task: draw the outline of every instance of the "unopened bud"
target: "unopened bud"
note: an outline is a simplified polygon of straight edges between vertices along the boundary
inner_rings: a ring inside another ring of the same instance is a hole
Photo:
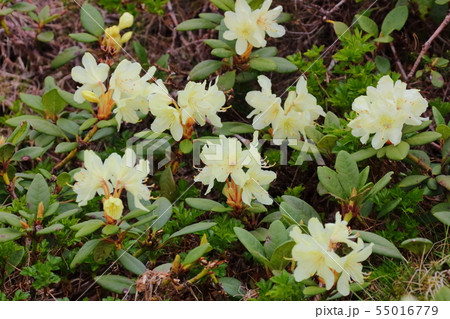
[[[118,27],[121,29],[123,29],[131,27],[133,25],[134,19],[133,15],[127,12],[125,12],[120,18]]]
[[[121,37],[120,42],[122,44],[128,42],[130,40],[133,33],[134,32],[130,31],[128,32],[127,32]]]
[[[84,90],[86,91],[82,91],[81,94],[87,101],[94,103],[99,103],[99,97],[94,93],[90,91]]]
[[[36,218],[38,220],[42,220],[44,218],[44,214],[45,210],[43,202],[41,201],[38,206],[38,208]]]
[[[122,202],[120,198],[110,197],[103,202],[103,207],[105,214],[115,220],[119,219],[122,215],[122,214],[124,207]]]

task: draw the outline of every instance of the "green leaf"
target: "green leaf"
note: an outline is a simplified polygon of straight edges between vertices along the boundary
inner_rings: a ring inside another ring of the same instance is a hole
[[[376,56],[375,59],[375,64],[377,68],[380,73],[385,74],[389,73],[391,66],[390,62],[387,58],[380,56]]]
[[[160,176],[159,182],[160,190],[161,195],[167,198],[168,200],[173,201],[177,198],[178,189],[173,177],[173,175],[170,166],[168,166],[162,173]]]
[[[27,12],[32,11],[37,9],[37,7],[33,4],[32,4],[25,2],[18,2],[20,3],[16,3],[9,7],[11,9],[21,12]]]
[[[383,189],[390,181],[393,174],[392,170],[391,172],[386,173],[372,188],[369,192],[367,198],[368,198],[374,195]]]
[[[418,185],[430,177],[427,176],[425,175],[412,175],[405,177],[398,185],[398,186],[403,188],[408,187],[410,187]]]
[[[74,94],[68,92],[60,89],[59,88],[58,92],[62,99],[64,99],[65,102],[75,108],[82,109],[80,110],[85,110],[91,112],[93,111],[91,102],[86,101],[82,102],[84,103],[78,103],[73,100]]]
[[[5,144],[0,145],[0,164],[3,163],[5,163],[9,161],[13,155],[15,151],[15,146],[9,143],[5,143]]]
[[[0,222],[4,224],[8,224],[14,227],[22,228],[22,225],[19,217],[10,213],[2,212],[0,212]]]
[[[115,251],[115,253],[117,258],[120,263],[124,268],[138,276],[143,274],[146,270],[146,266],[138,259],[130,254],[126,251],[122,249]]]
[[[135,281],[126,277],[118,275],[104,275],[95,277],[95,281],[101,286],[106,289],[115,293],[122,294],[135,294],[136,292]]]
[[[312,286],[307,286],[309,287],[305,287],[303,291],[303,294],[307,296],[312,296],[321,294],[327,291],[328,290],[324,287]]]
[[[199,18],[195,18],[193,19],[187,20],[180,23],[176,28],[177,31],[189,31],[201,29],[213,29],[218,25],[206,19]]]
[[[106,225],[106,226],[102,228],[102,234],[103,234],[107,236],[115,235],[116,234],[120,231],[120,227],[116,225]]]
[[[300,224],[302,223],[307,224],[310,218],[316,217],[320,220],[320,217],[314,208],[306,202],[296,197],[288,195],[283,195],[282,197],[283,201],[280,206],[280,210],[282,214],[291,218],[295,223]]]
[[[11,8],[3,8],[5,9],[0,9],[0,16],[5,16],[12,13],[13,12],[15,11]]]
[[[96,118],[89,118],[83,122],[79,128],[80,131],[83,131],[87,129],[92,127],[96,122],[97,124],[98,119]]]
[[[277,55],[278,51],[279,50],[275,47],[265,47],[256,50],[251,53],[250,58],[267,57],[273,57]]]
[[[417,255],[422,255],[426,253],[432,248],[433,244],[433,242],[427,239],[423,238],[412,238],[414,239],[409,239],[402,242],[399,247],[406,249]]]
[[[358,187],[359,174],[359,170],[356,162],[348,152],[344,151],[340,151],[337,156],[335,165],[336,173],[337,171],[339,181],[344,191],[347,199],[349,198],[352,192],[352,189]]]
[[[202,80],[206,78],[210,75],[218,70],[222,67],[222,63],[221,61],[211,60],[205,60],[196,65],[191,71],[189,75],[191,80],[193,81],[197,81]]]
[[[85,52],[85,49],[79,48],[78,46],[74,46],[63,50],[63,52],[56,56],[50,64],[51,68],[57,68],[65,64],[75,58],[81,55]]]
[[[444,224],[448,226],[450,226],[450,203],[442,203],[435,205],[431,210],[431,212],[434,216],[435,217]]]
[[[241,134],[252,133],[255,131],[252,125],[244,123],[238,122],[222,122],[222,127],[216,129],[214,133],[216,135],[223,135],[228,136],[236,134]]]
[[[39,96],[24,93],[20,93],[19,95],[22,102],[24,102],[24,103],[35,111],[42,114],[45,110],[42,100],[43,99]]]
[[[392,37],[388,35],[380,37],[379,37],[375,39],[374,38],[374,42],[385,43],[389,43],[393,41],[393,37]]]
[[[290,240],[283,243],[275,248],[270,259],[270,266],[272,270],[283,270],[290,262],[291,255],[292,249],[295,245],[295,241]]]
[[[195,262],[201,257],[211,250],[212,250],[212,246],[208,243],[205,243],[193,249],[187,254],[182,263],[185,267],[186,266]]]
[[[25,161],[29,160],[34,159],[42,155],[45,151],[45,149],[40,147],[28,147],[21,149],[15,153],[11,159],[13,161]]]
[[[99,41],[99,38],[88,33],[72,33],[68,35],[70,36],[69,37],[77,41],[85,43],[95,42]]]
[[[445,187],[449,192],[450,190],[450,175],[440,175],[436,177],[436,180],[441,186]]]
[[[440,138],[441,137],[441,133],[428,131],[426,132],[419,133],[405,140],[406,143],[413,146],[418,145],[422,145],[430,143]]]
[[[408,17],[408,7],[404,5],[396,7],[388,13],[383,21],[381,28],[381,31],[382,35],[386,36],[390,34],[395,30],[400,31],[406,22],[406,21]]]
[[[336,136],[331,134],[327,134],[320,139],[317,144],[318,147],[326,150],[331,153],[332,150],[336,143],[339,138]]]
[[[29,124],[25,121],[18,125],[8,138],[7,138],[5,142],[16,146],[22,142],[26,138],[29,131]]]
[[[221,277],[220,279],[219,277],[219,282],[226,293],[233,297],[241,297],[245,295],[245,291],[243,287],[243,285],[238,279],[231,277]]]
[[[142,225],[146,225],[146,228],[148,227],[147,224],[156,219],[158,217],[154,215],[151,215],[147,217],[141,219],[135,223],[129,226],[130,227],[126,229],[129,229],[134,228]],[[150,227],[152,226],[151,224]]]
[[[78,238],[89,235],[97,230],[105,224],[102,220],[91,220],[87,222],[86,222],[80,230],[75,234],[75,238]]]
[[[44,43],[52,41],[54,38],[54,33],[51,31],[44,31],[46,32],[42,32],[37,35],[37,40]]]
[[[19,238],[21,237],[23,233],[17,230],[10,228],[0,228],[0,243],[1,243],[14,240]]]
[[[224,11],[234,11],[234,9],[235,5],[234,0],[210,0],[210,2],[220,9]]]
[[[43,203],[45,211],[48,208],[50,200],[50,193],[49,188],[44,178],[41,174],[36,174],[33,180],[28,189],[26,197],[27,205],[29,210],[32,214],[36,214],[38,210],[39,203]]]
[[[437,126],[441,125],[445,125],[446,123],[444,118],[439,110],[434,106],[432,106],[433,117],[435,122]]]
[[[333,27],[335,32],[338,37],[342,36],[343,34],[348,32],[349,28],[345,23],[337,21],[333,21]]]
[[[202,41],[204,42],[204,43],[213,49],[221,48],[226,49],[232,50],[232,49],[228,44],[223,41],[215,39],[207,39]]]
[[[439,291],[435,293],[434,297],[434,301],[450,301],[450,288],[447,286],[442,286],[439,290]],[[436,0],[436,3],[438,3],[438,0]],[[449,0],[445,0],[443,1],[447,1]],[[442,2],[441,0],[440,2]]]
[[[107,259],[116,248],[114,244],[110,242],[103,240],[93,249],[92,255],[94,262],[99,263]]]
[[[45,93],[42,97],[42,102],[44,106],[46,112],[47,112],[52,115],[56,115],[60,113],[64,108],[66,106],[66,102],[61,97],[58,92],[58,89],[55,88]]]
[[[57,126],[54,124],[46,120],[40,119],[30,119],[28,120],[35,130],[41,133],[52,136],[63,137],[65,136],[64,132]]]
[[[145,48],[137,41],[133,41],[133,49],[141,64],[148,64],[148,54]]]
[[[335,127],[339,128],[341,127],[339,118],[332,112],[330,111],[329,110],[326,114],[324,121],[324,126],[327,127]]]
[[[56,232],[62,230],[64,227],[64,225],[60,224],[54,224],[50,226],[37,231],[36,234],[39,235],[44,235]]]
[[[72,178],[70,174],[66,172],[61,172],[63,173],[59,174],[56,180],[56,182],[57,186],[61,188],[65,186],[70,183],[70,182]]]
[[[197,209],[204,211],[223,212],[227,212],[232,210],[231,208],[223,206],[223,205],[218,202],[209,199],[199,198],[185,198],[185,203],[191,207]]]
[[[69,152],[77,148],[78,144],[77,142],[62,142],[57,145],[55,149],[55,153],[64,153]]]
[[[223,15],[214,13],[200,13],[199,16],[200,18],[208,20],[216,24],[220,24],[224,17]]]
[[[244,83],[256,80],[258,73],[252,70],[248,70],[250,71],[245,71],[237,74],[236,77],[236,82],[239,83]]]
[[[403,160],[407,155],[409,151],[410,147],[410,146],[407,142],[403,141],[396,145],[390,145],[386,147],[386,155],[389,159],[396,160]]]
[[[183,228],[180,230],[170,235],[168,239],[174,238],[176,237],[185,235],[206,230],[216,225],[216,223],[214,222],[200,222],[198,223],[192,224]]]
[[[114,118],[107,120],[102,120],[97,123],[98,128],[113,127],[117,127],[118,124],[116,119]]]
[[[351,154],[351,157],[357,162],[367,159],[373,156],[377,153],[377,150],[373,148],[369,147],[371,148],[362,149],[356,152]]]
[[[234,227],[234,231],[238,238],[245,247],[256,260],[264,264],[268,264],[269,262],[265,255],[264,248],[260,242],[249,232],[246,230],[242,228],[236,227]]]
[[[149,210],[136,209],[132,211],[131,211],[121,218],[123,220],[127,220],[140,217],[141,216],[149,214],[158,207],[157,205],[153,204],[145,207]]]
[[[384,256],[396,258],[400,259],[404,259],[402,255],[395,245],[386,239],[374,233],[363,231],[353,230],[353,234],[359,235],[365,242],[374,243],[373,249],[373,253],[379,254]]]
[[[99,140],[112,135],[116,133],[116,129],[112,127],[104,127],[106,128],[99,129],[94,135],[91,139],[91,141],[94,141]]]
[[[344,199],[346,195],[346,192],[341,185],[339,181],[338,174],[334,171],[328,167],[324,166],[317,168],[317,172],[318,176],[320,182],[329,193],[334,196],[339,198]]]
[[[157,207],[152,213],[152,215],[157,216],[157,220],[153,223],[152,228],[153,231],[156,231],[162,228],[167,222],[170,218],[172,214],[172,205],[169,200],[163,197],[159,197],[153,204],[158,206]]]
[[[379,30],[377,25],[373,20],[368,17],[362,15],[358,15],[356,16],[359,26],[360,24],[361,29],[368,33],[374,37],[377,37],[379,33]]]
[[[180,151],[184,154],[188,154],[192,152],[193,148],[193,144],[191,140],[189,140],[185,139],[180,142],[179,147]]]
[[[280,57],[267,57],[267,59],[268,59],[276,64],[276,69],[275,71],[279,73],[290,73],[294,72],[298,70],[297,66],[295,65],[291,62],[284,58]]]
[[[445,82],[443,77],[442,74],[437,71],[433,70],[431,72],[431,81],[432,85],[438,88],[442,88],[444,86]]]
[[[268,233],[264,245],[265,256],[270,259],[275,249],[280,245],[289,240],[289,235],[283,223],[279,220],[272,222],[269,228]]]
[[[213,49],[211,52],[212,55],[222,58],[229,58],[233,56],[234,54],[231,50],[222,48],[216,48],[218,49]]]
[[[402,131],[403,135],[418,131],[419,131],[429,126],[432,122],[432,120],[422,122],[420,125],[414,126],[408,125],[404,125]]]
[[[53,218],[49,223],[50,224],[52,224],[56,222],[65,218],[71,217],[72,216],[76,214],[82,210],[79,208],[74,208],[76,209],[71,209],[62,213],[61,213]]]
[[[268,58],[254,58],[250,60],[249,65],[251,69],[257,70],[262,72],[266,72],[273,71],[277,70],[277,64],[273,61]]]
[[[103,34],[105,26],[104,25],[104,20],[100,12],[90,4],[85,2],[81,8],[80,17],[82,26],[90,33],[95,36],[99,37]]]

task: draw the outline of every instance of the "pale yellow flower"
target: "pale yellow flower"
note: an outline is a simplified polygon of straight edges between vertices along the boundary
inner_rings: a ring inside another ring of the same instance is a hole
[[[347,296],[350,292],[350,283],[351,279],[355,281],[360,284],[363,284],[364,278],[362,272],[362,266],[361,262],[367,259],[372,253],[373,243],[372,243],[365,247],[363,241],[358,237],[357,245],[352,252],[342,258],[342,261],[341,265],[343,270],[338,280],[337,285],[337,289],[343,296]]]
[[[74,100],[79,103],[85,102],[85,98],[81,95],[83,91],[89,91],[93,92],[96,96],[100,96],[105,90],[103,82],[107,79],[109,71],[109,66],[103,63],[98,64],[93,56],[89,53],[85,53],[82,59],[82,63],[83,67],[79,66],[75,66],[71,71],[71,75],[73,80],[83,85],[77,89],[74,95]]]
[[[361,137],[361,143],[365,144],[368,140],[371,134],[375,134],[372,139],[372,148],[379,149],[385,145],[388,141],[394,145],[400,144],[402,136],[402,131],[404,124],[413,125],[418,125],[429,118],[420,117],[426,110],[428,105],[427,101],[421,96],[418,90],[414,89],[406,89],[406,84],[399,80],[394,83],[392,79],[386,75],[380,79],[376,88],[369,86],[367,89],[367,95],[356,98],[352,105],[352,109],[358,113],[358,116],[347,125],[352,129],[352,134],[357,137]]]
[[[186,124],[187,120],[193,117],[198,124],[202,126],[206,124],[206,118],[208,118],[213,125],[217,127],[222,127],[221,119],[217,114],[225,104],[226,100],[224,93],[218,89],[217,84],[213,84],[206,88],[206,81],[202,83],[188,82],[184,90],[178,91],[178,106],[180,107],[182,115],[182,120],[183,124]]]
[[[86,150],[84,153],[84,168],[74,174],[74,179],[76,182],[73,188],[74,192],[77,193],[76,202],[81,206],[85,206],[89,200],[93,198],[96,194],[105,195],[105,189],[109,193],[113,192],[109,180],[111,175],[109,170],[104,165],[100,157],[90,150]]]

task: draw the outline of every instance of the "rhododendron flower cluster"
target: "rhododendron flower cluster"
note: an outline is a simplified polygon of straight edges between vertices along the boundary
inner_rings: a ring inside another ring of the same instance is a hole
[[[196,122],[203,127],[208,119],[211,124],[217,127],[222,127],[221,118],[216,114],[221,111],[226,101],[225,94],[218,88],[217,83],[211,84],[207,87],[206,81],[202,83],[188,82],[184,90],[179,91],[177,102],[172,98],[162,80],[153,78],[157,68],[152,67],[141,77],[142,66],[136,62],[131,62],[125,59],[119,63],[109,79],[109,86],[105,84],[110,70],[109,66],[103,63],[97,64],[96,60],[90,53],[86,53],[82,59],[83,67],[77,66],[72,69],[72,78],[83,85],[75,91],[74,100],[80,104],[86,100],[98,104],[98,112],[97,117],[102,120],[109,118],[111,112],[115,113],[115,118],[120,128],[120,122],[137,123],[141,115],[145,115],[151,112],[155,119],[150,128],[158,134],[169,129],[176,142],[182,138],[185,126],[190,127]],[[149,83],[150,79],[154,79],[154,83]]]
[[[315,97],[308,93],[305,79],[301,76],[296,86],[296,91],[290,91],[283,107],[281,106],[282,100],[271,92],[271,88],[272,82],[265,76],[262,75],[258,77],[258,82],[261,87],[261,91],[252,91],[246,94],[246,102],[255,109],[247,116],[249,118],[254,116],[252,125],[256,129],[262,129],[270,125],[272,126],[272,133],[274,144],[279,145],[286,139],[294,139],[298,140],[302,135],[305,136],[305,127],[314,125],[314,121],[325,114],[321,106],[317,105],[317,101]]]
[[[358,116],[347,125],[352,129],[352,134],[357,137],[361,137],[361,143],[366,144],[371,134],[375,134],[372,139],[372,148],[379,149],[385,144],[389,142],[395,145],[401,143],[403,124],[414,125],[420,125],[422,121],[429,120],[420,116],[427,110],[428,102],[421,95],[417,89],[406,89],[407,84],[399,80],[394,83],[392,79],[386,75],[381,78],[376,87],[368,86],[366,95],[356,98],[351,108],[358,113]]]
[[[350,292],[350,282],[353,281],[362,284],[364,280],[361,262],[367,259],[372,253],[372,243],[366,246],[359,237],[355,243],[347,227],[347,222],[342,220],[340,213],[336,213],[336,218],[335,223],[326,223],[325,228],[317,218],[311,218],[308,223],[308,228],[309,234],[303,233],[297,226],[292,229],[290,235],[296,243],[292,250],[292,257],[297,262],[297,266],[294,272],[294,276],[297,281],[302,281],[316,275],[324,282],[328,291],[336,285],[337,291],[346,297]],[[340,249],[343,244],[352,249],[349,253],[343,256],[337,253],[343,249]]]
[[[225,94],[218,88],[217,83],[211,84],[206,88],[206,80],[202,83],[188,82],[184,90],[179,91],[177,101],[173,100],[168,94],[168,90],[161,81],[152,85],[151,91],[148,97],[151,112],[155,117],[155,121],[151,124],[151,129],[157,133],[159,133],[169,129],[174,139],[179,142],[183,135],[183,127],[192,125],[195,120],[201,126],[205,125],[207,118],[211,124],[217,127],[222,127],[221,118],[216,114],[221,111],[226,101]]]
[[[111,76],[107,87],[105,83],[108,77],[110,67],[103,63],[98,64],[93,56],[89,53],[85,53],[82,59],[83,67],[77,66],[72,69],[71,75],[74,80],[83,85],[75,91],[74,100],[80,104],[86,100],[98,104],[98,119],[108,119],[111,113],[113,106],[118,106],[113,110],[116,115],[116,119],[119,125],[123,121],[131,123],[135,123],[139,121],[138,111],[144,114],[148,114],[148,104],[147,100],[151,85],[148,81],[152,78],[156,70],[156,67],[151,67],[147,73],[141,77],[140,75],[142,68],[140,64],[136,62],[131,62],[125,59],[120,62]]]
[[[224,32],[223,37],[228,40],[237,40],[235,49],[237,54],[241,55],[247,50],[249,45],[258,48],[265,47],[267,43],[265,39],[266,32],[271,37],[277,38],[282,37],[285,33],[285,28],[275,22],[282,10],[282,5],[270,10],[269,9],[273,0],[266,0],[260,9],[252,10],[246,0],[237,0],[235,6],[235,12],[229,11],[225,12],[224,22],[228,30]]]
[[[265,188],[276,178],[276,174],[268,170],[263,170],[265,166],[257,149],[258,145],[257,132],[255,132],[253,141],[250,145],[249,149],[243,151],[241,142],[235,138],[228,138],[222,135],[219,138],[219,145],[210,141],[204,146],[200,155],[202,162],[206,165],[195,179],[208,186],[207,192],[208,194],[214,185],[214,181],[225,182],[230,178],[234,184],[238,185],[238,191],[241,192],[242,200],[245,204],[250,205],[252,200],[256,199],[263,204],[270,205],[273,200],[269,195]]]
[[[149,173],[149,162],[146,160],[141,160],[136,163],[136,153],[131,149],[126,149],[124,156],[122,157],[116,153],[112,153],[103,163],[99,156],[93,151],[89,150],[84,152],[84,168],[75,174],[74,178],[76,182],[73,189],[77,195],[76,202],[81,206],[87,205],[87,202],[96,196],[96,194],[104,196],[104,208],[105,214],[116,220],[121,216],[123,209],[123,204],[120,198],[121,193],[124,189],[134,196],[134,203],[136,207],[145,210],[147,209],[142,205],[141,200],[150,200],[150,191],[144,183]]]

